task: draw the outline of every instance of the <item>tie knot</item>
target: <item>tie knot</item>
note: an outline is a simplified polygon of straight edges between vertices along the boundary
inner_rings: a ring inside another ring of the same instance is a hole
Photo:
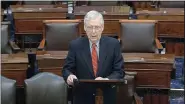
[[[92,47],[96,47],[96,44],[94,43],[93,42]]]

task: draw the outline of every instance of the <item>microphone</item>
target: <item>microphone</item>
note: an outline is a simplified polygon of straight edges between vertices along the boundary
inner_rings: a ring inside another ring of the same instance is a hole
[[[74,86],[78,86],[79,84],[79,80],[77,79],[73,79]]]

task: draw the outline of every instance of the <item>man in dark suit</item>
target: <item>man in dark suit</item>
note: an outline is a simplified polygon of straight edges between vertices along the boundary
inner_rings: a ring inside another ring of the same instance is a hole
[[[123,66],[123,59],[121,53],[120,45],[118,40],[110,37],[102,36],[101,35],[104,28],[104,22],[102,14],[98,12],[93,10],[94,11],[89,11],[86,15],[84,19],[84,30],[86,31],[87,37],[81,37],[77,39],[72,41],[69,46],[69,52],[62,70],[62,74],[68,85],[73,85],[73,79],[87,79],[102,80],[121,79],[124,77]],[[80,84],[79,86],[75,87],[74,96],[73,100],[75,104],[95,104],[95,100],[96,86],[94,86],[90,84]],[[104,99],[104,104],[115,104],[116,88],[111,86],[101,86],[102,89],[104,93],[103,95]]]

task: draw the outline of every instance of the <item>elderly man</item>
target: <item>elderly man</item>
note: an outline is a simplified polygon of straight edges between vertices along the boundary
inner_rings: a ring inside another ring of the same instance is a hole
[[[96,11],[93,10],[88,12],[85,16],[84,21],[84,30],[86,31],[87,37],[81,37],[75,40],[71,41],[69,50],[64,66],[62,70],[62,74],[68,85],[73,85],[73,79],[83,79],[106,80],[117,79],[121,79],[124,77],[123,68],[123,59],[121,53],[119,41],[113,38],[105,36],[102,36],[102,32],[104,28],[104,20],[102,14]],[[75,88],[73,102],[74,100],[74,104],[95,104],[95,98],[96,86],[94,86],[90,84],[81,84]],[[102,86],[104,100],[104,104],[115,104],[115,92],[116,90],[110,86]]]

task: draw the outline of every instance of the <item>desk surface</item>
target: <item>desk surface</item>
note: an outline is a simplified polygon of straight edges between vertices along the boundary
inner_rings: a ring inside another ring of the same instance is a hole
[[[50,11],[57,12],[64,12],[62,11],[67,12],[68,11],[67,6],[68,5],[59,4],[61,5],[12,5],[10,6],[13,13],[16,12],[52,12]]]
[[[67,8],[67,5],[65,4],[49,5],[29,5],[25,4],[27,5],[10,5],[10,8],[62,8],[60,7],[64,8]]]
[[[162,54],[164,55],[160,54],[146,53],[124,53],[122,54],[125,62],[143,63],[169,63],[173,64],[174,63],[174,59],[176,57],[172,54]],[[28,63],[28,57],[26,53],[20,53],[16,54],[1,54],[1,63]],[[65,59],[68,53],[68,51],[46,51],[48,52],[37,53],[37,60],[52,59]]]
[[[175,56],[172,54],[165,54],[163,55],[151,53],[124,53],[123,56],[125,63],[125,70],[127,71],[138,72],[136,85],[139,87],[155,87],[153,86],[160,88],[169,88],[170,86],[170,74],[173,69],[173,65]],[[37,58],[40,70],[40,72],[50,72],[54,73],[58,75],[61,75],[61,68],[64,63],[66,57],[68,53],[67,51],[42,51],[41,53],[37,53]],[[19,69],[26,69],[27,65],[22,65],[22,63],[24,63],[28,62],[27,54],[25,53],[18,53],[20,54],[16,54],[6,55],[7,54],[1,55],[3,61],[0,62],[4,63],[3,65],[4,69],[10,69],[14,68]],[[25,79],[25,73],[24,71],[20,73],[15,70],[14,71],[14,72],[19,74],[20,75],[14,74],[10,74],[14,76],[9,78],[14,78],[18,80],[20,85],[22,84],[24,79]],[[8,73],[7,76],[9,75],[10,71],[4,74]],[[6,71],[8,70],[3,70]],[[20,76],[21,78],[18,77]]]
[[[164,55],[160,54],[146,53],[124,53],[122,54],[125,62],[143,63],[169,63],[173,64],[174,63],[174,59],[176,57],[172,54],[162,54]],[[67,55],[68,52],[66,51],[49,51],[45,52],[39,53],[37,54],[37,58],[38,60],[47,59],[65,59]]]
[[[172,54],[166,54],[160,55],[162,54],[145,53],[124,53],[122,54],[125,62],[143,63],[169,63],[173,64],[174,62],[174,58],[176,57]],[[28,63],[28,57],[26,53],[20,53],[16,54],[1,54],[1,63]],[[46,51],[48,52],[37,53],[37,60],[52,59],[65,59],[68,53],[68,51]]]
[[[150,11],[146,10],[138,11],[135,13],[138,15],[177,15],[184,16],[184,8],[160,8],[159,11]]]
[[[16,63],[14,64],[18,63],[16,64],[21,63],[28,63],[28,57],[26,53],[19,53],[17,54],[1,54],[1,63],[3,64],[12,63]]]
[[[74,9],[74,14],[77,15],[85,15],[88,11],[92,10],[96,10],[102,13],[104,14],[102,15],[128,15],[130,10],[130,7],[128,6],[75,6]]]
[[[66,8],[25,8],[19,7],[21,8],[13,8],[12,11],[14,13],[19,13],[17,12],[21,13],[20,12],[24,13],[31,12],[29,13],[34,12],[68,12],[68,9]]]

